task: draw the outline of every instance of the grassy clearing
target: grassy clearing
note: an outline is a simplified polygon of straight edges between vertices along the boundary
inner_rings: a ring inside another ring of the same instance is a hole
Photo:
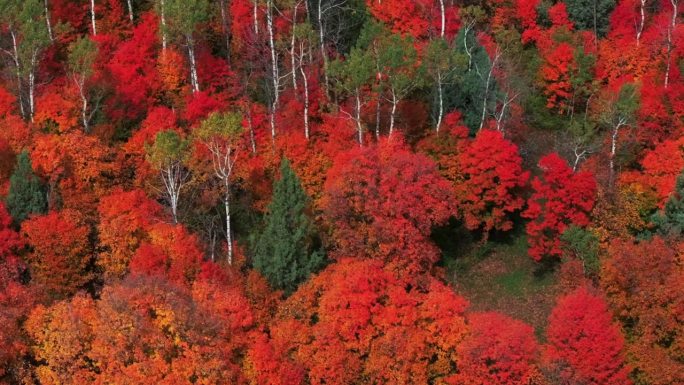
[[[444,254],[444,265],[457,292],[470,300],[470,311],[497,311],[522,320],[533,326],[541,337],[559,289],[557,283],[557,272],[544,270],[542,266],[531,259],[527,254],[527,244],[524,235],[513,236],[506,241],[481,244],[473,242],[463,242],[465,237],[458,235],[460,245],[470,244],[457,249],[447,248]]]

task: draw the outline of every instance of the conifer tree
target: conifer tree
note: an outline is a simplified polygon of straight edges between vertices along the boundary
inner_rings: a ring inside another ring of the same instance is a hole
[[[27,151],[23,151],[17,158],[17,165],[10,179],[10,186],[8,195],[6,201],[6,207],[17,225],[24,221],[30,214],[42,214],[47,212],[47,203],[45,186],[34,173],[32,168],[30,159]]]
[[[254,267],[264,275],[271,285],[275,288],[284,290],[286,294],[292,293],[297,287],[302,282],[324,265],[325,256],[320,246],[312,221],[306,214],[308,199],[299,179],[291,168],[288,160],[284,158],[280,166],[281,178],[274,183],[274,191],[272,200],[265,219],[265,227],[254,246],[254,256],[253,261]]]
[[[684,172],[682,172],[677,179],[675,190],[666,203],[663,211],[655,214],[652,219],[658,233],[665,235],[681,235],[684,228]]]

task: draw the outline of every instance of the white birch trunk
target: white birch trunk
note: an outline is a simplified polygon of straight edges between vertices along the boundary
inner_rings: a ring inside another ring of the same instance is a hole
[[[96,21],[95,4],[95,0],[91,0],[90,3],[90,12],[91,20],[92,32],[95,37],[97,34]]]

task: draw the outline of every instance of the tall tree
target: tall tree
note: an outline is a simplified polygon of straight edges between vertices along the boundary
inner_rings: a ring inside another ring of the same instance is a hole
[[[160,12],[163,12],[164,22],[162,25],[162,33],[167,33],[166,29],[168,25],[168,32],[171,36],[178,37],[187,50],[190,72],[190,79],[193,92],[199,92],[200,88],[199,79],[197,71],[197,60],[196,56],[197,38],[197,32],[204,22],[208,20],[209,14],[209,4],[207,0],[162,0]]]
[[[45,186],[33,172],[29,155],[27,151],[23,151],[17,158],[17,164],[13,174],[10,178],[10,183],[9,192],[6,201],[7,209],[17,225],[25,220],[30,214],[41,214],[47,212],[47,202]]]
[[[265,228],[256,241],[254,248],[253,264],[268,280],[274,288],[281,289],[287,294],[292,293],[298,285],[323,266],[325,256],[315,231],[313,222],[307,215],[308,198],[298,178],[292,169],[287,159],[283,158],[280,168],[281,177],[274,185],[274,194],[265,219]]]
[[[223,188],[223,199],[225,214],[225,234],[227,245],[227,260],[228,264],[232,264],[233,256],[233,245],[231,225],[231,208],[230,206],[232,190],[232,177],[235,163],[237,160],[242,130],[242,117],[236,113],[228,113],[226,114],[214,113],[201,123],[199,130],[195,132],[198,138],[210,152],[215,176],[221,181]]]
[[[560,236],[569,226],[574,225],[581,227],[587,226],[590,221],[589,215],[594,205],[596,192],[596,184],[592,174],[587,172],[580,172],[574,173],[565,160],[554,153],[540,159],[539,164],[543,174],[532,181],[533,194],[528,201],[528,208],[522,215],[530,220],[526,228],[528,239],[530,256],[537,261],[547,257],[559,257],[562,253]]]
[[[584,384],[593,385],[628,385],[632,383],[628,376],[629,370],[624,361],[624,339],[617,324],[612,321],[610,312],[604,299],[589,292],[587,288],[582,287],[559,299],[549,318],[547,333],[548,343],[543,358],[545,371],[552,383]]]
[[[179,134],[171,130],[158,132],[153,145],[147,147],[148,155],[148,159],[155,169],[159,171],[164,187],[163,192],[170,206],[174,223],[178,223],[178,205],[181,191],[188,179],[189,175],[184,163],[186,157],[187,143]]]
[[[86,83],[92,76],[94,72],[93,66],[98,54],[98,49],[96,43],[92,40],[86,37],[81,37],[69,46],[68,61],[69,75],[77,87],[81,101],[81,121],[85,132],[90,132],[90,123],[99,106],[99,100],[94,100],[94,106],[90,106],[90,85]]]
[[[11,47],[1,49],[11,60],[16,81],[16,91],[21,113],[25,119],[32,120],[35,113],[35,93],[37,82],[38,69],[42,55],[51,42],[50,36],[45,22],[44,5],[42,0],[28,0],[24,1],[9,0],[0,2],[0,19],[4,23],[11,42]]]
[[[616,0],[566,0],[568,14],[575,27],[580,30],[592,30],[597,39],[605,35],[609,26],[609,16],[615,5]]]

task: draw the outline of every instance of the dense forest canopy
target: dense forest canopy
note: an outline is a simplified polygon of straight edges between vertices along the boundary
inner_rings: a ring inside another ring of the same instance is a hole
[[[684,5],[671,0],[0,0],[0,384],[249,384],[684,385]]]

